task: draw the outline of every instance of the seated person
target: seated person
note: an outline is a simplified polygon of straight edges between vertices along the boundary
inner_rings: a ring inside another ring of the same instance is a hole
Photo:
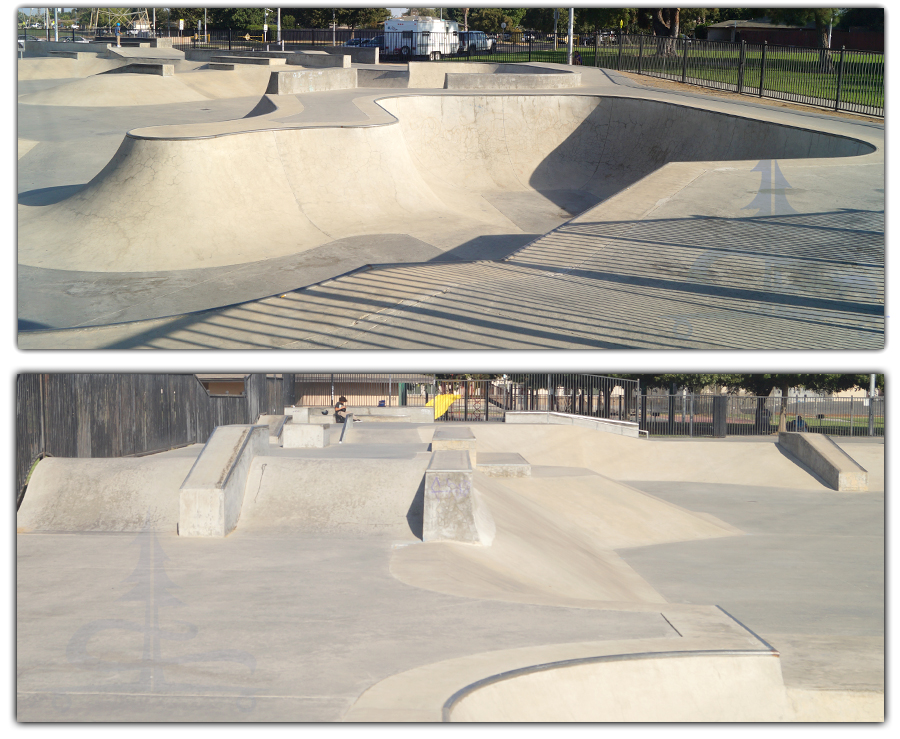
[[[340,396],[338,400],[335,404],[335,410],[334,414],[336,423],[344,423],[346,419],[347,406],[346,405],[347,400],[344,396]]]

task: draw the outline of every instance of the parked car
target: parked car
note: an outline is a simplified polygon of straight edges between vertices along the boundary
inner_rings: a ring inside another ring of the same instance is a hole
[[[364,45],[365,39],[360,39],[351,39],[344,44],[345,47],[358,47]]]
[[[472,54],[480,52],[489,53],[493,53],[496,49],[496,39],[488,38],[483,31],[459,32],[459,52]]]

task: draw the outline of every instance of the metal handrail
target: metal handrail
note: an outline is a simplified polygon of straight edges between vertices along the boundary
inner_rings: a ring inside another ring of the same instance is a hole
[[[348,413],[345,418],[343,428],[340,435],[339,444],[342,444],[344,441],[344,437],[349,426],[352,425],[353,419],[353,413]]]

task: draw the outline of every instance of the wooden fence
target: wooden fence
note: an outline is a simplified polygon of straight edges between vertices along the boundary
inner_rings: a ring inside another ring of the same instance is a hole
[[[16,501],[21,501],[28,472],[35,461],[44,456],[71,457],[115,457],[139,455],[161,451],[193,443],[205,443],[212,431],[219,425],[254,423],[260,414],[279,413],[294,402],[294,380],[291,374],[279,375],[251,374],[246,378],[244,396],[211,396],[193,374],[98,374],[19,374],[16,381]]]

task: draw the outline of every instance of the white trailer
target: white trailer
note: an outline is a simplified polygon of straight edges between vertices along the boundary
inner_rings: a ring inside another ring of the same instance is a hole
[[[456,54],[459,48],[459,35],[458,24],[454,21],[438,19],[430,16],[419,16],[413,17],[406,16],[385,21],[385,38],[384,55],[399,55],[405,58],[426,56],[434,60],[440,59],[442,55]]]

